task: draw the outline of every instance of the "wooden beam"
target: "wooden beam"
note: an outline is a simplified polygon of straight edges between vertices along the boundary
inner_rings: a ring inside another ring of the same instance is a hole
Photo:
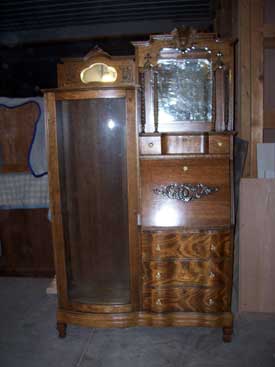
[[[250,41],[251,49],[251,143],[250,141],[251,149],[250,174],[253,178],[257,176],[257,143],[262,143],[263,139],[263,64],[264,60],[263,49],[263,33],[258,30],[263,26],[263,0],[251,0],[251,43]]]
[[[275,35],[274,37],[266,38],[265,36],[264,41],[264,48],[266,49],[271,48],[275,48]]]
[[[270,110],[265,109],[264,114],[264,128],[275,128],[275,111],[274,109]]]
[[[238,82],[236,83],[238,86],[238,126],[236,127],[239,132],[239,136],[250,143],[251,133],[251,81],[250,77],[251,71],[251,57],[250,52],[251,48],[250,25],[250,10],[251,4],[250,0],[239,0],[238,19],[239,39],[237,52],[238,66]],[[244,177],[250,176],[250,144],[248,145],[248,151],[244,173]]]

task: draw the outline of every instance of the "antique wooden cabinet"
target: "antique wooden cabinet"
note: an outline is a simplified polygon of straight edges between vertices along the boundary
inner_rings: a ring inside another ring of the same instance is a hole
[[[214,34],[197,33],[187,29],[178,29],[167,35],[152,36],[148,42],[135,42],[136,59],[112,57],[100,50],[95,50],[82,59],[67,59],[58,68],[58,90],[46,91],[51,204],[59,305],[57,313],[57,324],[60,337],[64,336],[67,323],[98,327],[163,326],[202,326],[223,328],[224,341],[231,341],[233,321],[231,303],[234,216],[233,209],[233,46],[231,41],[218,40]]]

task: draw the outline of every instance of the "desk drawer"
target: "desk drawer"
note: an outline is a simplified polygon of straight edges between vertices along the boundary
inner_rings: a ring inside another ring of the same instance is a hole
[[[211,260],[207,261],[201,260],[186,260],[164,261],[155,261],[143,262],[143,286],[146,287],[175,286],[182,286],[187,285],[191,286],[195,285],[212,286],[220,286],[229,285],[231,280],[231,259],[221,260]]]
[[[190,233],[162,231],[142,231],[142,253],[143,259],[159,259],[164,260],[176,258],[178,259],[183,258],[195,258],[206,259],[210,257],[227,257],[231,256],[231,243],[230,232],[204,233]]]
[[[225,136],[217,135],[219,136],[214,135],[210,135],[209,138],[209,154],[229,154],[230,152],[230,136]]]
[[[183,288],[166,288],[148,289],[144,291],[143,298],[143,307],[145,311],[162,312],[223,312],[228,311],[230,298],[229,293],[226,288],[213,288],[191,287],[185,287]]]
[[[163,154],[197,154],[197,153],[201,154],[205,153],[206,149],[206,142],[207,136],[202,134],[200,135],[162,135],[163,145]]]
[[[142,210],[142,227],[176,227],[181,226],[197,228],[204,227],[215,227],[229,225],[231,220],[230,203],[230,178],[229,159],[223,158],[206,159],[202,158],[187,159],[152,159],[141,160],[141,188]]]
[[[159,136],[140,136],[139,139],[140,154],[143,155],[159,155],[162,153],[161,150],[161,137]]]

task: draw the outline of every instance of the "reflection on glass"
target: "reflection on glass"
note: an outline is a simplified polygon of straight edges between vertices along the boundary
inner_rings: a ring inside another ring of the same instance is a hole
[[[95,63],[90,66],[82,71],[80,75],[81,81],[86,84],[92,82],[101,82],[103,83],[112,82],[116,81],[117,77],[117,72],[115,68],[107,65],[103,63]]]
[[[159,118],[160,123],[179,121],[211,121],[212,93],[212,63],[207,59],[195,59],[163,59],[159,60],[158,65],[159,72],[158,77]]]

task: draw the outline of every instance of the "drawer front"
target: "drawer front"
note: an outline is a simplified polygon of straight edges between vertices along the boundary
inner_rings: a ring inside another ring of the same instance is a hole
[[[195,159],[171,159],[159,160],[155,159],[141,160],[141,188],[142,210],[142,227],[172,227],[183,226],[196,228],[202,227],[230,225],[230,184],[229,159],[211,159],[197,158]],[[180,185],[190,184],[195,190],[182,190]],[[202,192],[198,189],[201,184],[203,188]],[[184,198],[190,201],[183,201]],[[176,189],[172,188],[177,185]]]
[[[209,138],[209,153],[212,154],[229,154],[230,152],[230,136],[222,136],[210,135]]]
[[[230,232],[212,233],[187,233],[177,232],[155,231],[154,232],[148,231],[142,231],[142,255],[143,259],[162,259],[162,260],[174,258],[180,259],[181,258],[196,258],[205,259],[211,257],[227,257],[231,256],[231,243]]]
[[[143,307],[145,311],[162,312],[225,312],[229,310],[229,292],[224,288],[214,288],[187,287],[183,288],[168,288],[148,289],[143,292]]]
[[[155,261],[143,262],[143,286],[146,287],[175,286],[193,285],[212,286],[219,286],[230,285],[231,277],[231,259],[224,260],[212,260],[206,261],[200,260],[168,261]]]
[[[140,154],[145,155],[150,155],[150,154],[154,155],[161,154],[161,137],[159,136],[140,136],[139,138],[140,150]]]
[[[163,135],[163,154],[190,154],[205,153],[205,141],[206,137],[202,134],[203,135],[189,135],[191,136],[185,135]]]

